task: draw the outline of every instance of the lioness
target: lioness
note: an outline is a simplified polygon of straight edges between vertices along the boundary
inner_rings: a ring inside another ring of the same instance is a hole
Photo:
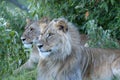
[[[36,66],[34,65],[37,64],[39,60],[39,56],[38,53],[39,53],[37,48],[36,47],[33,43],[35,43],[37,38],[39,37],[40,33],[42,30],[43,29],[44,29],[49,22],[50,21],[49,18],[45,17],[40,20],[36,21],[35,21],[28,19],[26,19],[27,24],[25,28],[25,31],[24,31],[22,36],[21,37],[22,42],[24,45],[24,47],[29,48],[30,48],[32,47],[32,51],[30,55],[30,57],[25,64],[24,63],[21,67],[14,71],[14,73],[18,73],[23,70],[28,69],[32,69]]]
[[[39,51],[40,58],[38,66],[38,75],[37,80],[112,80],[113,76],[120,77],[120,51],[118,50],[114,50],[116,51],[102,49],[92,48],[87,48],[80,45],[80,39],[78,29],[77,31],[76,27],[65,19],[63,18],[59,18],[51,21],[41,34],[39,37],[40,38],[38,44],[37,42],[37,47]]]

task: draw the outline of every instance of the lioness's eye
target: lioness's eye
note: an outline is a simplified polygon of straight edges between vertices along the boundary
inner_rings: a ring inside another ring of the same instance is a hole
[[[30,28],[30,31],[35,30],[32,28]]]

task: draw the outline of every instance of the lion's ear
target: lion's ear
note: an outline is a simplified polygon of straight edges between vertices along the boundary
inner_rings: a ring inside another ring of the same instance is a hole
[[[66,22],[63,20],[59,20],[58,19],[57,24],[58,29],[64,31],[62,32],[67,32],[68,31],[68,27]]]
[[[27,24],[29,24],[33,21],[27,18],[26,21]]]

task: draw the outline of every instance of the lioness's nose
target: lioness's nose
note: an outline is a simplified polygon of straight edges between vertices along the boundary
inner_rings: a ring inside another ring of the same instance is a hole
[[[24,41],[27,39],[23,37],[22,38],[21,36],[21,40]]]

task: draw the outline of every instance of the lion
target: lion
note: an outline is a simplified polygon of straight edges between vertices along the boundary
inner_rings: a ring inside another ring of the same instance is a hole
[[[36,45],[34,45],[36,41],[36,40],[39,36],[41,31],[42,31],[42,28],[43,30],[50,21],[50,19],[46,17],[43,17],[41,20],[35,21],[28,19],[26,19],[26,24],[27,22],[25,29],[25,30],[22,35],[21,37],[22,43],[23,43],[25,48],[32,48],[32,51],[29,58],[26,63],[24,63],[21,67],[14,71],[14,75],[15,74],[27,69],[30,70],[36,67],[35,65],[37,65],[39,60],[39,53],[37,48]]]
[[[51,20],[47,17],[43,17],[41,20],[35,21],[28,19],[26,19],[26,24],[27,22],[25,29],[25,30],[22,35],[21,37],[22,43],[23,43],[25,48],[32,48],[32,53],[31,51],[30,57],[26,63],[21,66],[21,67],[14,71],[15,74],[18,73],[23,70],[28,69],[30,70],[34,68],[35,67],[37,67],[34,65],[37,65],[39,60],[39,55],[37,54],[39,54],[38,50],[34,44],[33,46],[33,42],[35,44],[36,41],[40,34],[40,32],[45,28],[43,27],[47,27],[46,26],[50,21]],[[83,34],[82,35],[81,33],[80,38],[81,42],[80,40],[82,46],[85,46],[83,45],[87,42],[88,38],[87,35]]]
[[[80,35],[77,28],[71,23],[69,22],[64,18],[56,18],[58,19],[53,19],[41,33],[40,37],[39,35],[39,40],[36,44],[38,49],[40,58],[38,66],[38,75],[37,80],[112,80],[112,78],[116,77],[120,77],[120,50],[113,50],[113,51],[109,49],[91,48],[81,46],[80,39]]]
[[[89,40],[89,36],[85,34],[80,34],[80,40],[81,44],[80,45],[87,47],[86,44],[87,46],[87,41]]]

